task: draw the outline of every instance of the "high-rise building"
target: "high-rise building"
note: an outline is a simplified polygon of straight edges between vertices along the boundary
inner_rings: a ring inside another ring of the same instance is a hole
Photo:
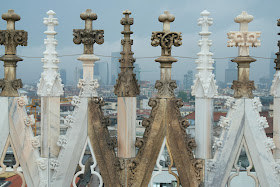
[[[228,69],[225,69],[225,84],[229,86],[232,85],[233,80],[237,80],[237,68],[236,63],[232,62],[229,59],[228,64]]]
[[[136,79],[138,80],[139,83],[141,80],[141,69],[139,65],[140,64],[134,64],[135,68],[134,71],[136,75]]]
[[[111,61],[111,85],[115,85],[116,81],[116,80],[118,77],[118,73],[120,73],[120,65],[119,60],[121,57],[120,52],[112,52],[111,55],[112,56]]]
[[[99,80],[99,84],[102,85],[108,85],[108,62],[96,62],[94,68],[94,78]]]
[[[216,72],[216,60],[214,60],[213,66],[214,70],[213,68],[213,74],[215,75],[215,79],[217,79]]]
[[[62,84],[66,85],[67,83],[66,74],[66,70],[64,69],[60,69],[60,75],[62,80]]]
[[[184,84],[184,89],[189,90],[190,90],[192,85],[193,85],[193,71],[189,70],[191,71],[186,72],[188,73],[184,75],[183,86]]]
[[[78,67],[76,67],[75,70],[75,75],[74,80],[75,78],[74,82],[77,86],[78,83],[80,78],[81,80],[83,77],[83,69],[82,69]]]

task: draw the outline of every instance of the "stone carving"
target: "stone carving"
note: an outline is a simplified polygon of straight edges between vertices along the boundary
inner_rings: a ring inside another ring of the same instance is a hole
[[[74,122],[74,117],[70,115],[68,115],[64,120],[64,122],[67,126],[72,127],[72,125]]]
[[[130,30],[130,25],[133,25],[133,18],[128,17],[131,13],[131,12],[127,10],[122,13],[126,16],[125,17],[121,19],[120,23],[125,26],[124,27],[124,31],[122,31],[122,34],[124,34],[124,39],[120,42],[123,46],[123,50],[120,54],[122,55],[121,59],[119,59],[121,72],[119,73],[118,78],[116,81],[114,92],[118,97],[136,97],[136,95],[139,95],[140,91],[139,87],[140,87],[137,82],[135,73],[133,71],[133,67],[134,69],[133,62],[134,64],[135,60],[133,57],[133,53],[131,50],[131,46],[133,45],[133,41],[134,40],[130,39],[130,35],[134,33]]]
[[[108,121],[105,117],[101,109],[105,102],[100,98],[91,98],[89,105],[88,122],[89,126],[88,129],[89,139],[95,154],[105,186],[148,186],[163,142],[165,138],[168,145],[169,153],[176,164],[178,175],[174,175],[177,179],[178,185],[187,186],[201,186],[203,183],[203,177],[204,166],[202,161],[194,158],[193,150],[196,146],[195,140],[190,138],[186,133],[186,127],[189,125],[186,118],[182,118],[180,114],[180,109],[183,105],[182,100],[174,97],[173,91],[176,87],[176,82],[171,80],[171,63],[178,61],[171,56],[171,45],[181,45],[180,34],[176,32],[177,36],[171,34],[170,29],[170,21],[174,21],[174,16],[165,11],[165,14],[160,16],[159,20],[164,22],[163,39],[158,45],[162,45],[163,51],[162,56],[155,60],[161,63],[161,68],[165,68],[162,72],[161,80],[157,81],[156,86],[159,92],[156,98],[150,99],[149,104],[152,108],[149,118],[144,119],[142,125],[146,128],[142,138],[137,138],[135,146],[139,148],[136,156],[131,158],[120,158],[116,157],[115,152],[113,148],[114,142],[110,137],[108,130]],[[132,19],[122,19],[121,23],[128,27],[132,24]],[[132,40],[124,39],[122,43],[125,45],[132,45]],[[121,65],[127,63],[125,60],[120,60]],[[129,11],[125,11],[126,18],[128,18]],[[133,65],[133,59],[129,62]],[[126,51],[124,51],[123,56],[125,56]],[[170,174],[175,174],[171,170]],[[165,53],[170,56],[164,56]],[[171,40],[168,45],[168,40]],[[133,54],[129,51],[130,55]]]
[[[177,32],[171,32],[167,33],[163,31],[159,32],[153,32],[151,40],[152,40],[151,45],[155,47],[160,45],[162,48],[162,56],[171,56],[171,48],[173,45],[177,47],[182,45],[182,38],[181,33]],[[167,17],[166,19],[168,19]],[[164,20],[163,18],[162,20]]]
[[[177,61],[178,60],[172,57],[171,56],[171,49],[173,45],[177,47],[181,45],[182,45],[182,41],[181,33],[179,32],[171,32],[170,29],[170,23],[174,21],[175,19],[174,15],[170,14],[167,10],[163,14],[159,16],[159,21],[164,23],[163,24],[163,31],[155,32],[152,33],[151,41],[151,45],[155,47],[160,45],[162,50],[161,57],[157,58],[155,61],[160,63],[161,64],[161,68],[165,68],[165,75],[163,79],[157,81],[154,87],[158,89],[158,93],[157,97],[161,98],[165,98],[174,97],[174,95],[173,91],[177,86],[176,87],[176,82],[171,80],[171,69],[172,63]]]
[[[41,139],[40,140],[41,136],[36,136],[31,139],[31,143],[34,148],[36,148],[40,147],[40,143]]]
[[[97,92],[96,89],[99,88],[99,84],[97,79],[94,79],[90,81],[86,81],[83,79],[79,79],[79,81],[77,87],[81,89],[81,93],[80,94],[82,97],[88,95],[90,95],[97,96]]]
[[[215,162],[210,160],[207,162],[207,169],[208,171],[212,171],[213,172],[215,170],[216,166]]]
[[[47,158],[41,158],[36,161],[38,165],[41,170],[45,170],[47,168],[48,160]]]
[[[274,75],[274,79],[272,81],[272,85],[270,91],[271,95],[273,95],[275,97],[280,97],[280,84],[279,86],[280,82],[280,72],[278,69]]]
[[[234,46],[239,47],[239,56],[249,56],[249,46],[256,47],[260,46],[260,40],[257,39],[260,37],[261,32],[248,32],[248,23],[249,23],[253,20],[253,16],[248,14],[247,12],[243,11],[240,15],[235,18],[234,20],[236,23],[240,23],[240,29],[239,33],[238,31],[229,32],[228,35],[229,40],[228,43],[228,47],[232,47]]]
[[[170,32],[170,23],[174,21],[175,20],[175,16],[171,14],[167,11],[165,11],[164,14],[160,15],[158,20],[161,22],[163,22],[163,31],[155,32],[152,33],[151,41],[151,45],[155,47],[160,45],[162,49],[162,51],[161,55],[164,56],[171,56],[171,48],[173,45],[177,47],[182,45],[182,37],[180,32]]]
[[[234,98],[230,97],[226,100],[226,101],[225,105],[229,108],[231,108],[236,109],[237,103],[236,105],[236,100]]]
[[[253,102],[253,108],[259,112],[261,112],[262,107],[262,103],[260,102],[260,98],[258,97],[254,97]]]
[[[227,130],[229,130],[231,122],[232,121],[228,118],[223,116],[220,117],[219,126],[220,126]]]
[[[74,29],[73,32],[74,37],[72,41],[76,44],[84,44],[84,53],[77,59],[83,62],[83,79],[79,80],[78,87],[79,88],[81,88],[80,95],[82,97],[97,97],[97,93],[96,88],[100,87],[97,81],[98,80],[93,79],[94,77],[94,63],[100,59],[94,55],[93,52],[93,47],[94,43],[101,44],[105,43],[104,42],[104,35],[103,37],[104,31],[102,30],[93,30],[92,25],[92,21],[97,19],[97,15],[90,10],[92,9],[87,9],[86,11],[80,14],[80,18],[85,21],[85,29]]]
[[[29,117],[28,115],[24,121],[25,125],[29,127],[30,126],[34,125],[35,124],[35,120],[34,115],[29,115]]]
[[[280,40],[278,40],[278,44],[279,50],[276,54],[277,57],[274,61],[274,62],[276,65],[275,69],[278,70],[280,70]],[[278,25],[280,28],[280,19],[276,20],[278,21],[277,23],[277,27]],[[280,33],[277,34],[280,35]]]
[[[250,98],[253,98],[253,94],[252,91],[255,90],[254,81],[239,81],[235,80],[234,79],[233,84],[231,88],[234,90],[235,90],[234,95],[237,98],[239,98],[243,96],[246,96]]]
[[[58,160],[54,159],[49,159],[50,169],[57,171],[59,166],[59,164]]]
[[[60,135],[58,138],[57,145],[63,148],[65,148],[65,147],[67,143],[67,139],[65,135]]]
[[[261,130],[265,128],[268,128],[269,126],[267,121],[265,117],[260,117],[259,121],[258,119],[260,130]]]
[[[279,50],[276,54],[276,59],[274,61],[275,65],[276,64],[275,68],[276,70],[276,74],[275,72],[274,78],[272,82],[271,90],[270,91],[271,95],[273,95],[275,97],[280,97],[280,88],[279,90],[280,86],[279,87],[280,79],[280,70],[279,72],[280,68],[280,40],[278,40],[278,44]],[[277,25],[280,26],[280,19],[278,19],[278,21]],[[280,35],[280,33],[277,34]]]
[[[104,42],[104,31],[102,30],[89,30],[79,29],[75,29],[73,30],[74,34],[73,33],[74,37],[73,42],[76,44],[82,44],[80,43],[87,45],[93,45],[95,43],[99,44],[103,44]]]
[[[84,44],[84,54],[93,54],[93,43],[102,44],[104,43],[104,30],[92,30],[92,21],[97,19],[97,15],[90,10],[92,9],[87,9],[86,12],[81,13],[80,18],[83,20],[85,20],[85,29],[73,29],[73,36],[74,34],[73,42],[76,44]]]
[[[5,73],[5,78],[0,80],[0,88],[2,89],[1,96],[11,97],[15,97],[19,96],[18,92],[17,90],[22,87],[22,82],[20,79],[16,79],[16,65],[18,61],[22,61],[22,59],[17,56],[16,53],[16,47],[19,45],[23,46],[27,46],[27,40],[28,36],[26,31],[20,30],[15,30],[15,22],[20,20],[20,16],[15,13],[14,10],[8,10],[8,12],[2,15],[2,19],[7,21],[7,30],[0,30],[0,45],[5,45],[5,55],[1,57],[0,58],[1,61],[4,61],[4,71],[10,73]]]
[[[78,107],[79,107],[79,106],[81,102],[80,98],[77,96],[73,96],[71,103],[73,106]]]
[[[275,170],[275,174],[279,174],[280,172],[280,162],[278,161],[274,163],[273,166]]]
[[[26,31],[20,30],[11,30],[13,31],[5,30],[0,30],[0,45],[6,45],[12,48],[14,48],[20,45],[21,46],[27,46],[27,40],[28,36]],[[2,17],[3,19],[3,16]]]
[[[158,97],[163,97],[167,96],[174,97],[174,89],[178,88],[177,87],[176,81],[172,80],[171,81],[167,81],[157,80],[155,84],[155,88],[158,90]]]
[[[214,149],[221,150],[223,147],[223,142],[220,138],[216,138],[216,136],[214,142],[213,147]]]
[[[234,97],[237,98],[245,97],[248,98],[253,98],[253,95],[252,90],[255,90],[254,81],[249,81],[250,63],[257,61],[256,60],[250,57],[249,54],[249,48],[250,46],[255,47],[260,46],[260,42],[258,39],[260,36],[261,32],[249,32],[248,29],[248,23],[252,21],[253,20],[253,16],[247,14],[247,12],[242,12],[241,15],[240,15],[235,18],[235,22],[240,24],[240,31],[229,32],[228,35],[229,40],[228,43],[228,47],[232,47],[235,46],[239,48],[239,56],[232,60],[232,62],[236,62],[238,65],[238,80],[234,80],[233,82],[232,89],[234,89]]]
[[[228,43],[228,47],[234,47],[232,46],[241,47],[247,47],[251,46],[253,47],[257,47],[261,45],[260,40],[257,39],[260,37],[261,32],[248,32],[250,33],[242,32],[229,32],[228,35],[229,40]],[[249,52],[245,53],[248,54],[248,53]],[[243,55],[246,56],[248,55]],[[239,21],[238,23],[240,23]]]
[[[265,141],[265,144],[268,151],[271,151],[271,149],[275,149],[276,147],[274,143],[272,138],[268,137],[267,138]]]
[[[27,105],[28,101],[26,96],[22,96],[18,98],[17,101],[19,106],[22,107],[26,105]]]

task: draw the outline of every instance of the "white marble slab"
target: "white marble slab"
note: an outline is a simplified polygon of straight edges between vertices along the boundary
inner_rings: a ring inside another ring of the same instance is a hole
[[[9,134],[9,129],[8,112],[8,97],[0,97],[0,130],[0,155],[4,154],[3,153],[3,150],[5,146],[7,139],[7,138]]]
[[[38,148],[34,148],[31,143],[31,139],[34,137],[33,132],[31,128],[25,125],[24,121],[27,116],[25,106],[22,107],[18,105],[17,98],[9,98],[9,123],[10,129],[11,139],[16,151],[16,154],[18,158],[23,171],[24,176],[28,187],[38,187],[40,184],[40,180],[38,167],[36,162],[40,157],[39,153]]]
[[[136,97],[118,97],[118,114],[117,118],[118,122],[118,156],[124,158],[130,158],[135,156],[135,150],[136,130]]]
[[[81,98],[80,100],[81,102],[77,108],[75,108],[73,117],[74,121],[68,129],[66,135],[67,143],[64,148],[61,149],[58,159],[59,166],[51,178],[51,185],[59,187],[60,186],[70,186],[82,152],[87,136],[87,116],[88,102],[88,98]]]

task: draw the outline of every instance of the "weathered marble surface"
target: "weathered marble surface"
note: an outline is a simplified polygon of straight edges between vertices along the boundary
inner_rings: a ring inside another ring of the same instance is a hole
[[[197,54],[198,58],[196,61],[197,67],[197,71],[196,78],[192,87],[192,95],[194,95],[196,104],[195,107],[195,139],[197,146],[195,152],[196,158],[207,159],[211,158],[212,154],[212,150],[213,118],[213,99],[217,94],[217,88],[215,77],[213,73],[213,66],[214,60],[212,59],[213,53],[210,52],[210,48],[212,44],[212,40],[208,39],[212,32],[209,32],[209,28],[213,23],[213,19],[208,17],[211,14],[206,10],[200,13],[202,17],[198,19],[198,25],[202,27],[200,34],[201,38],[198,43],[201,49],[201,51]]]
[[[222,118],[220,125],[224,128],[220,137],[214,143],[216,151],[213,159],[206,160],[205,166],[205,185],[211,187],[216,187],[225,186],[236,158],[241,142],[242,138],[244,138],[253,162],[258,178],[260,185],[263,186],[272,187],[279,186],[279,174],[277,170],[276,163],[274,159],[270,148],[273,148],[273,144],[267,138],[264,130],[263,121],[259,114],[259,110],[261,105],[258,98],[250,99],[241,98],[243,99],[232,99],[228,100],[227,105],[231,107],[226,118]]]
[[[46,96],[48,97],[41,97],[41,114],[42,112],[41,119],[41,142],[42,140],[41,147],[41,156],[45,158],[52,157],[57,157],[59,153],[60,149],[57,144],[58,138],[60,134],[60,97],[50,97]]]
[[[8,97],[0,97],[0,129],[0,155],[5,154],[4,152],[3,154],[3,150],[5,146],[9,132],[8,109]]]
[[[61,148],[57,161],[59,166],[54,172],[53,176],[51,178],[51,182],[52,186],[70,186],[83,149],[87,136],[87,116],[88,102],[88,98],[80,98],[80,103],[76,106],[73,114],[71,119],[74,119],[66,122],[69,127],[65,136],[66,138],[66,143],[63,148]]]
[[[195,150],[196,159],[197,158],[207,159],[212,158],[213,128],[213,99],[211,98],[204,98],[196,97],[195,102],[196,100],[195,108],[196,106],[195,119],[195,139],[197,146]]]
[[[16,151],[16,154],[20,162],[26,182],[29,187],[35,187],[39,186],[43,183],[39,176],[39,171],[38,166],[36,162],[40,157],[38,148],[33,147],[31,141],[34,137],[33,132],[31,126],[27,126],[24,122],[27,116],[25,106],[19,106],[17,97],[14,98],[10,97],[9,100],[9,123],[11,139]]]
[[[136,130],[136,105],[137,105],[136,101],[136,97],[118,97],[118,114],[117,118],[118,122],[118,156],[124,158],[136,157],[135,156],[135,150]]]
[[[274,78],[272,82],[271,91],[270,89],[271,95],[275,96],[274,97],[273,112],[273,139],[275,143],[276,148],[274,151],[274,158],[276,159],[280,159],[280,114],[279,116],[280,110],[280,71],[278,70],[277,70],[274,76]]]

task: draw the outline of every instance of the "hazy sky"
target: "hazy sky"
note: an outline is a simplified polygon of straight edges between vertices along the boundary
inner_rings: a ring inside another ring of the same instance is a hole
[[[172,54],[178,56],[187,56],[196,57],[200,49],[197,44],[200,37],[198,34],[202,28],[197,25],[197,20],[200,16],[201,12],[206,9],[211,13],[210,17],[214,18],[214,23],[210,28],[213,45],[211,49],[215,57],[233,57],[237,56],[237,48],[227,48],[227,32],[239,30],[239,25],[232,20],[243,11],[245,11],[254,16],[254,20],[249,24],[249,31],[261,31],[261,47],[250,49],[250,55],[255,56],[269,57],[278,50],[277,46],[277,42],[280,38],[277,34],[280,30],[276,25],[277,21],[280,17],[279,9],[280,5],[280,0],[270,0],[268,1],[260,0],[189,0],[101,0],[97,1],[93,0],[81,0],[77,1],[69,0],[3,0],[0,9],[0,14],[5,13],[9,9],[13,9],[21,16],[21,20],[16,23],[16,29],[22,29],[28,31],[28,47],[18,47],[18,55],[37,57],[42,57],[45,49],[43,42],[46,36],[44,33],[46,27],[43,23],[43,18],[47,17],[46,12],[51,9],[56,12],[59,23],[55,30],[58,32],[56,38],[58,42],[57,52],[61,55],[81,54],[83,50],[82,45],[75,45],[72,40],[73,39],[72,30],[84,28],[84,21],[81,20],[79,15],[87,9],[91,9],[98,15],[98,19],[93,23],[93,29],[104,29],[104,37],[105,41],[103,45],[94,45],[95,54],[108,55],[112,52],[121,50],[120,40],[123,36],[120,32],[124,29],[119,20],[123,17],[122,11],[128,9],[132,12],[134,23],[132,27],[134,44],[132,49],[135,57],[160,56],[160,47],[151,47],[150,40],[152,31],[162,31],[162,23],[158,22],[158,16],[166,10],[175,15],[175,20],[171,25],[171,30],[181,32],[183,37],[183,45],[179,47],[173,47]],[[24,58],[24,61],[18,63],[17,76],[23,79],[23,82],[38,82],[42,69],[42,63],[40,59]],[[159,64],[150,59],[140,59],[136,60],[143,71],[154,71],[141,73],[142,80],[154,80],[159,79]],[[196,66],[195,60],[189,59],[178,59],[177,63],[173,64],[173,79],[182,80],[184,75],[189,69],[194,70]],[[69,57],[61,57],[59,67],[67,70],[67,78],[71,81],[74,76],[74,70],[76,66],[82,67],[82,63],[77,60],[78,55]],[[268,76],[269,72],[269,60],[257,59],[257,62],[253,63],[251,67],[251,75],[256,80],[263,76]],[[227,68],[228,60],[217,60],[217,79],[224,81],[224,69]],[[0,30],[6,29],[6,21],[0,20]],[[0,77],[3,77],[3,66],[0,66]],[[4,47],[0,46],[0,55],[4,54]],[[100,57],[102,61],[111,61],[111,59]]]

